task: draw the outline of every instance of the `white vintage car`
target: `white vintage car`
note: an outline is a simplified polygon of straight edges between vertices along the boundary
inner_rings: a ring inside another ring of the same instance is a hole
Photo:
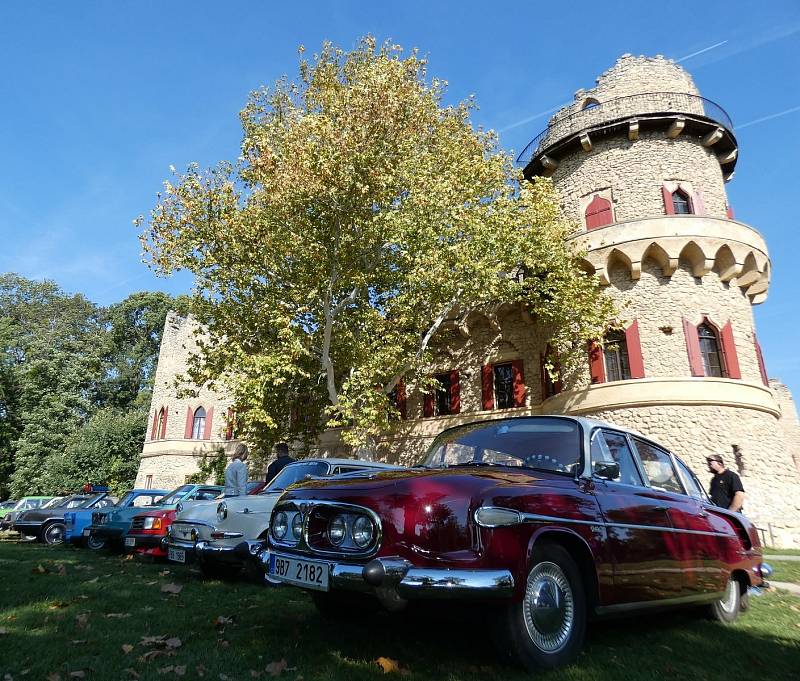
[[[179,509],[167,535],[167,556],[170,561],[178,563],[197,562],[204,573],[210,576],[233,576],[252,566],[254,575],[262,574],[255,563],[256,555],[267,535],[272,510],[278,499],[289,486],[310,479],[353,474],[375,470],[396,470],[400,467],[382,463],[350,459],[324,458],[311,458],[290,463],[258,494],[220,499],[193,504],[188,508]]]

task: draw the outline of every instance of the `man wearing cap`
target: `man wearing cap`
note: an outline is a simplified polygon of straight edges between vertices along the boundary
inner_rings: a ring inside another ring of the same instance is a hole
[[[715,475],[711,480],[709,493],[712,501],[715,505],[736,512],[741,512],[745,495],[744,489],[739,475],[726,468],[721,456],[716,454],[707,457],[708,470]]]

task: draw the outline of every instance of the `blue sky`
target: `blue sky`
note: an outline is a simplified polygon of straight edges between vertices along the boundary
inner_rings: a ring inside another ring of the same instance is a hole
[[[737,218],[754,226],[767,238],[775,271],[768,300],[754,312],[770,376],[780,377],[800,396],[800,362],[795,335],[800,329],[796,256],[799,189],[797,167],[800,148],[800,4],[796,0],[751,2],[738,1],[604,2],[388,2],[287,3],[186,1],[3,3],[0,9],[0,159],[0,271],[14,271],[30,278],[52,278],[68,291],[81,292],[100,304],[110,304],[137,290],[187,291],[191,283],[187,275],[158,280],[142,265],[134,218],[149,211],[171,164],[181,169],[194,160],[204,166],[238,156],[240,133],[238,116],[249,91],[296,71],[298,44],[313,51],[327,38],[347,48],[366,32],[428,54],[431,74],[449,81],[452,102],[474,93],[480,106],[474,122],[498,130],[505,148],[518,151],[546,125],[548,111],[570,100],[576,88],[587,87],[623,53],[661,55],[684,60],[704,96],[721,104],[732,116],[741,150],[736,176],[727,187]]]

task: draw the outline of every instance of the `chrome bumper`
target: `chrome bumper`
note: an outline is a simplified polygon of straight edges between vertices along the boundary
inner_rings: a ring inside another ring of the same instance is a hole
[[[241,563],[251,560],[255,560],[258,552],[262,548],[263,541],[251,540],[244,540],[234,546],[219,545],[208,541],[191,542],[178,540],[171,537],[165,546],[185,550],[188,555],[193,554],[196,559],[203,562]]]
[[[389,557],[373,559],[365,565],[341,563],[298,555],[294,556],[263,550],[258,555],[258,562],[268,577],[274,578],[269,572],[270,552],[282,557],[311,560],[329,564],[331,586],[335,589],[351,590],[372,593],[382,600],[384,596],[391,595],[403,600],[418,598],[455,598],[460,599],[479,598],[507,598],[513,596],[514,580],[510,570],[479,570],[443,568],[416,567],[410,562],[398,557]]]

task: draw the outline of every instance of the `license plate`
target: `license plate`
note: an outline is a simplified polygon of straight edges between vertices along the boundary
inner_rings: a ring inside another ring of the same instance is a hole
[[[124,542],[126,547],[134,547],[136,544],[136,539],[133,537],[126,537]]]
[[[329,566],[325,563],[282,557],[272,553],[269,564],[269,575],[280,581],[322,591],[329,591]]]
[[[91,533],[91,531],[87,528],[85,529],[84,529],[82,533],[84,537],[89,537]]]
[[[168,548],[168,560],[176,562],[185,563],[186,559],[186,555],[184,549]]]

